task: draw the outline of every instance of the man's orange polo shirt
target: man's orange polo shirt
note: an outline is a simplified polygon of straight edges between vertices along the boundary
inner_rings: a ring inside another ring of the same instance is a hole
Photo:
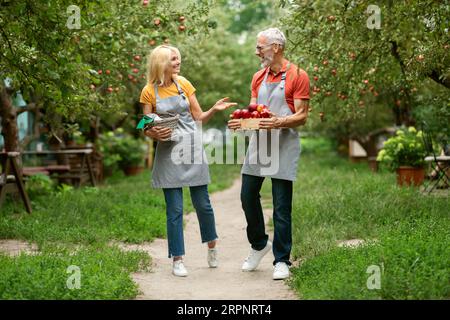
[[[301,99],[310,100],[310,94],[309,96],[310,89],[309,78],[307,74],[304,70],[299,68],[294,64],[290,62],[290,67],[286,74],[285,96],[289,107],[295,113],[294,99]],[[259,89],[264,79],[266,73],[269,67],[267,67],[255,73],[253,77],[251,86],[252,94],[251,96],[257,98]],[[285,59],[283,62],[282,69],[276,75],[271,71],[270,71],[266,82],[280,82],[281,80],[282,72],[286,71],[289,61]]]

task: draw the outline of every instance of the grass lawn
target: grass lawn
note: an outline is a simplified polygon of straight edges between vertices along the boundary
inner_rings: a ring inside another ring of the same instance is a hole
[[[424,195],[416,188],[401,188],[396,185],[395,174],[383,169],[377,174],[371,173],[366,164],[354,164],[332,153],[324,140],[304,139],[302,143],[302,152],[298,178],[294,187],[293,220],[293,258],[300,260],[300,266],[292,269],[293,275],[290,284],[302,299],[448,299],[450,295],[450,223],[449,214],[450,202],[449,197]],[[380,289],[368,289],[367,282],[373,274],[369,266],[380,267]],[[351,239],[365,239],[367,244],[357,248],[342,248],[337,246],[338,242]],[[270,182],[265,182],[263,189],[263,198],[271,199]]]
[[[29,215],[24,210],[21,202],[7,201],[0,212],[0,239],[20,239],[37,243],[40,251],[38,255],[22,255],[18,257],[0,256],[0,299],[128,299],[137,296],[137,288],[129,274],[135,271],[149,266],[150,258],[145,252],[124,252],[108,244],[112,241],[139,243],[166,236],[165,215],[165,204],[162,190],[151,188],[149,171],[133,177],[125,177],[120,171],[106,181],[105,185],[98,188],[86,187],[75,189],[61,189],[50,194],[32,197],[33,214]],[[213,183],[209,187],[210,193],[229,187],[239,173],[239,166],[222,166],[210,165],[210,172]],[[70,275],[66,270],[71,264],[81,268],[82,285],[80,290],[67,290],[66,280]],[[186,188],[184,200],[186,212],[194,211]]]

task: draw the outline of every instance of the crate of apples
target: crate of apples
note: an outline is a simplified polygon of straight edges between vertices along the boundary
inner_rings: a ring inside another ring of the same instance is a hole
[[[241,119],[241,129],[247,129],[254,130],[259,129],[259,123],[262,118],[269,118],[272,116],[267,106],[260,104],[251,104],[245,109],[238,109],[233,112],[230,116],[231,119]]]

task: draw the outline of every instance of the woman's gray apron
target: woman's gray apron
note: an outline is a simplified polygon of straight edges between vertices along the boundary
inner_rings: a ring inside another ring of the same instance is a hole
[[[300,154],[300,138],[298,132],[292,128],[281,129],[261,130],[252,133],[241,173],[250,175],[295,181],[297,174],[297,167]],[[286,71],[282,73],[281,82],[275,83],[268,83],[267,80],[269,70],[267,71],[258,93],[257,103],[267,105],[270,111],[281,117],[294,114],[289,107],[285,97],[285,88],[286,72],[289,68],[289,64]]]
[[[158,93],[158,88],[155,83],[154,88],[156,99],[156,113],[162,118],[179,114],[180,118],[178,122],[178,126],[171,135],[177,141],[158,141],[156,149],[153,169],[152,174],[152,184],[154,188],[175,188],[187,186],[196,186],[210,184],[209,170],[206,155],[202,143],[202,132],[198,129],[190,111],[188,99],[177,82],[174,81],[179,93],[179,95],[161,99]]]

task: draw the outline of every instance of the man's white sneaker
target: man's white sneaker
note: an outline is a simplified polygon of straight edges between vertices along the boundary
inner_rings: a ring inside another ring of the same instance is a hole
[[[273,279],[276,280],[280,280],[288,278],[290,274],[289,270],[289,266],[285,263],[283,262],[279,262],[275,264],[273,274]]]
[[[242,271],[251,271],[255,270],[258,266],[263,257],[271,250],[272,244],[269,240],[267,243],[265,247],[261,250],[257,250],[251,249],[250,253],[247,258],[246,258],[242,267]]]
[[[217,252],[217,248],[208,248],[208,254],[207,258],[208,264],[210,268],[216,268],[218,265]]]
[[[185,277],[189,274],[188,273],[183,263],[183,260],[178,260],[173,262],[173,269],[172,271],[173,275],[180,277]]]

